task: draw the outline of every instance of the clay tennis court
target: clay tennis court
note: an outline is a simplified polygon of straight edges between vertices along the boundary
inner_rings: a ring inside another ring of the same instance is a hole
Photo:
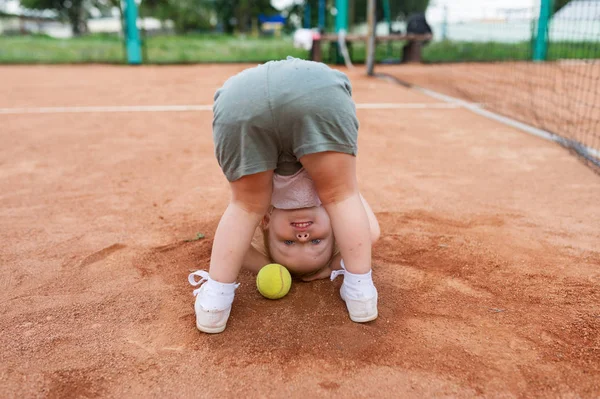
[[[227,330],[219,335],[205,335],[195,330],[192,289],[187,282],[188,272],[208,266],[213,233],[228,200],[228,186],[213,156],[210,107],[215,89],[244,65],[174,67],[0,67],[0,263],[0,389],[2,397],[269,397],[598,397],[600,387],[600,177],[559,146],[398,85],[364,76],[362,69],[350,72],[361,125],[359,147],[359,178],[362,191],[379,218],[383,236],[373,250],[375,281],[380,293],[379,318],[371,324],[352,324],[338,292],[341,281],[294,282],[290,294],[277,302],[260,297],[252,275],[243,272]],[[194,241],[198,232],[207,238]]]
[[[486,108],[550,131],[564,137],[578,141],[592,148],[600,148],[600,64],[590,61],[565,60],[558,62],[537,63],[531,62],[465,63],[455,64],[440,64],[397,67],[379,66],[376,71],[386,73],[405,83],[421,86],[468,101],[485,104]]]

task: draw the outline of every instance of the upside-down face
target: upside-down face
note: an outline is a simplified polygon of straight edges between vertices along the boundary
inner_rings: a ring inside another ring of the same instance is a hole
[[[289,210],[274,209],[270,214],[265,217],[265,226],[268,230],[268,243],[271,256],[274,262],[281,264],[287,267],[289,271],[297,275],[303,275],[312,273],[326,266],[331,259],[334,249],[334,238],[329,216],[323,207],[317,207]]]

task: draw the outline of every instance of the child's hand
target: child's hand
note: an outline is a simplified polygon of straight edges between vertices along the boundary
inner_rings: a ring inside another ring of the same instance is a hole
[[[341,254],[337,254],[328,265],[310,274],[301,277],[302,281],[308,282],[316,280],[321,279],[329,278],[333,270],[341,270]]]
[[[301,277],[302,281],[307,282],[316,280],[321,279],[325,279],[330,277],[332,270],[329,265],[311,274]]]

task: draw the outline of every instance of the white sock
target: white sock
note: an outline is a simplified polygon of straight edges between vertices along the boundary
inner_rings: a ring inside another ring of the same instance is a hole
[[[234,299],[235,291],[239,286],[239,283],[221,283],[212,279],[206,271],[197,271],[190,274],[188,278],[190,284],[197,286],[202,285],[202,287],[197,289],[193,292],[196,297],[202,290],[202,294],[197,299],[200,305],[206,310],[224,310],[230,307]],[[198,281],[194,280],[196,275],[202,278]]]
[[[350,299],[372,298],[378,294],[372,279],[372,270],[364,274],[354,274],[349,272],[345,269],[345,265],[342,259],[341,264],[343,271],[339,271],[332,273],[332,281],[338,274],[343,274],[344,278],[343,285],[346,293]]]

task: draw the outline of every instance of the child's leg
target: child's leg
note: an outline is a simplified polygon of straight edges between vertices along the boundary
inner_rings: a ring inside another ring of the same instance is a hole
[[[273,171],[268,171],[243,177],[231,183],[232,197],[229,205],[222,217],[216,231],[212,250],[209,273],[213,280],[223,283],[234,283],[241,268],[243,259],[250,245],[252,237],[258,224],[267,211],[271,200]]]
[[[244,256],[249,248],[253,234],[259,222],[266,212],[270,203],[272,188],[272,171],[268,171],[245,176],[230,183],[232,191],[232,197],[229,205],[221,219],[215,235],[212,251],[209,274],[204,271],[197,271],[188,276],[190,283],[195,286],[201,285],[199,289],[194,290],[195,300],[196,325],[199,330],[208,333],[220,333],[225,329],[234,297],[234,293],[238,285],[235,281],[242,265]]]
[[[371,269],[371,245],[369,221],[365,210],[360,198],[356,176],[356,158],[351,155],[335,152],[322,152],[303,156],[300,161],[314,181],[320,198],[330,217],[335,237],[341,252],[347,271],[354,274],[361,274],[368,273]]]
[[[330,217],[334,233],[343,259],[342,268],[345,263],[344,281],[340,290],[340,295],[345,302],[351,319],[356,322],[368,322],[377,318],[378,314],[377,306],[378,296],[377,291],[373,283],[371,271],[371,243],[369,221],[357,187],[356,172],[356,158],[352,155],[336,152],[321,152],[303,156],[300,160],[314,181],[320,198]]]

